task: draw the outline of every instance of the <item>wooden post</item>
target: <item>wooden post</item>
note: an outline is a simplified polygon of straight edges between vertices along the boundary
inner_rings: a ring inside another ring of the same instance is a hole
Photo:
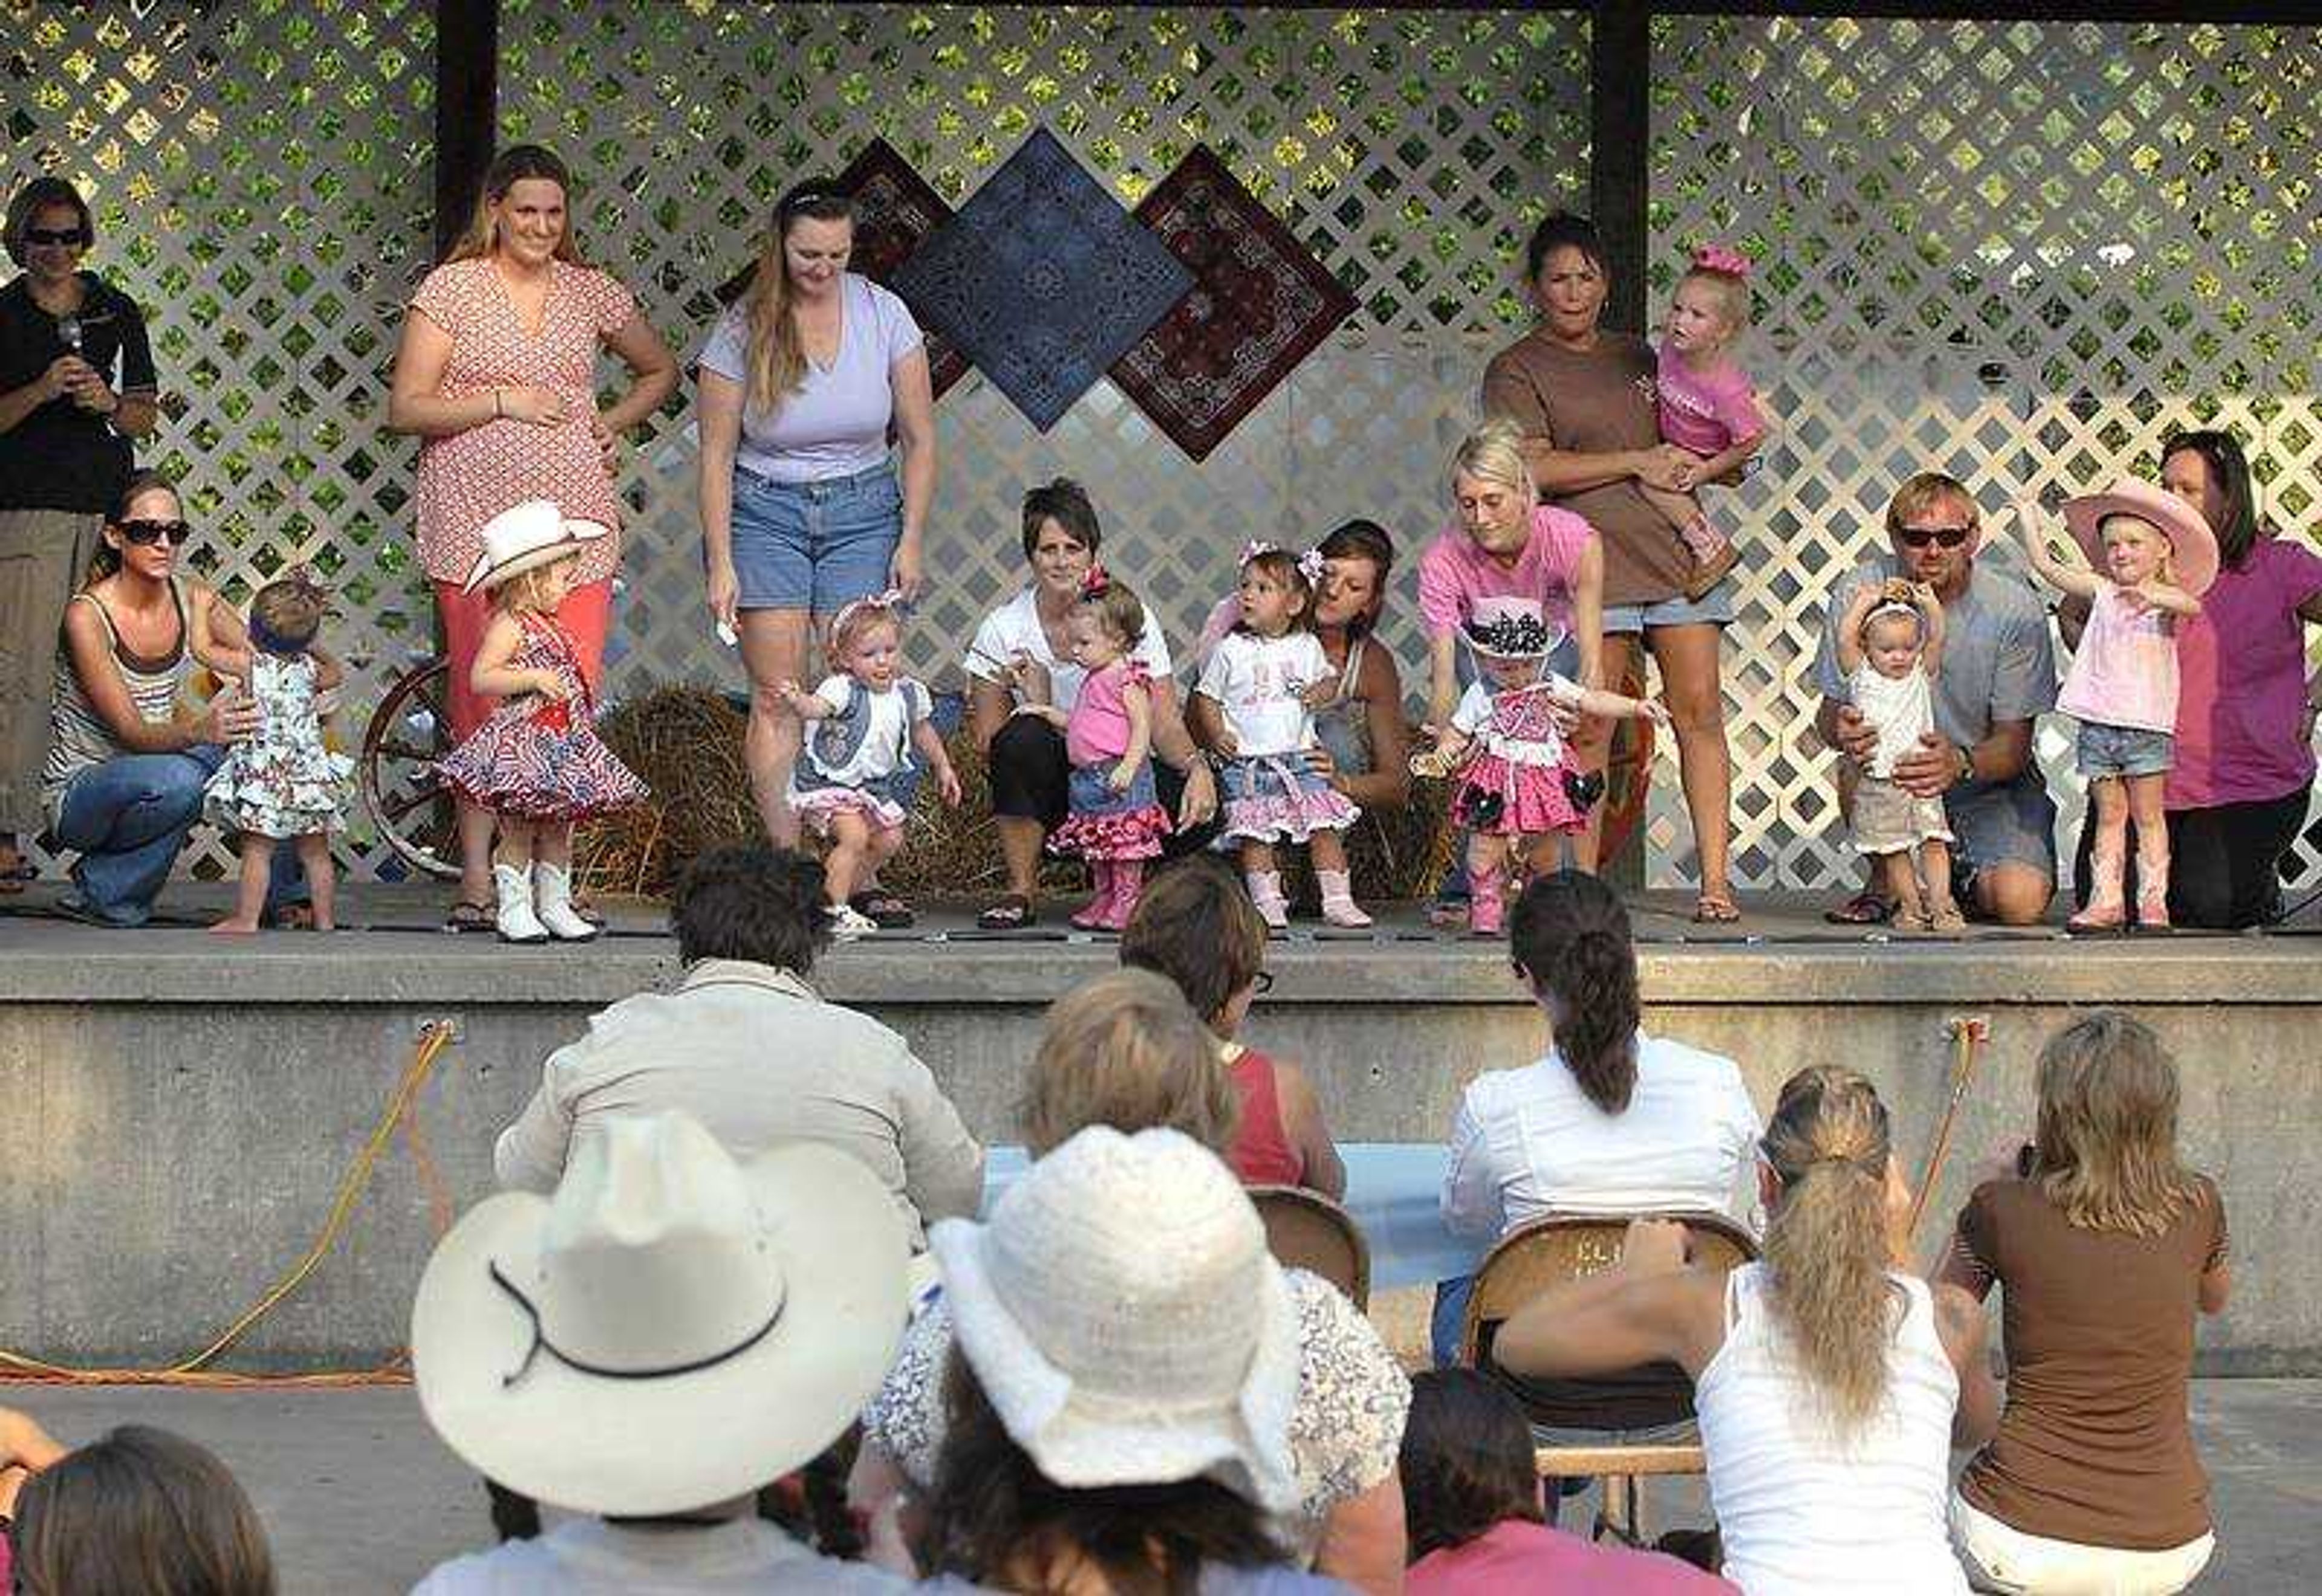
[[[1650,129],[1650,92],[1651,5],[1642,0],[1595,0],[1590,21],[1590,210],[1608,258],[1611,293],[1603,317],[1605,325],[1640,334],[1645,328]]]
[[[464,230],[485,170],[494,156],[496,134],[498,0],[435,0],[436,45],[434,123],[434,257],[440,260]]]

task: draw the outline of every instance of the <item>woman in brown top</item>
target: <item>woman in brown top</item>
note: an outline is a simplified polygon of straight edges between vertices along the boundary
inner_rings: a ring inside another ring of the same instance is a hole
[[[2195,1454],[2186,1410],[2197,1315],[2223,1309],[2231,1288],[2225,1215],[2216,1185],[2179,1164],[2174,1143],[2180,1088],[2174,1065],[2147,1026],[2115,1010],[2082,1017],[2050,1040],[2039,1061],[2037,1140],[2019,1154],[2016,1169],[1979,1186],[1962,1212],[1941,1278],[1981,1297],[2000,1284],[2008,1380],[1998,1433],[1962,1474],[1952,1502],[1952,1537],[1977,1588],[2009,1591],[2172,1592],[2192,1582],[2214,1551],[2206,1479]]]
[[[1700,887],[1695,918],[1723,923],[1739,918],[1728,878],[1731,772],[1719,672],[1721,631],[1735,616],[1729,587],[1720,586],[1697,602],[1683,597],[1690,559],[1640,488],[1674,488],[1688,454],[1659,441],[1653,389],[1654,355],[1641,337],[1599,327],[1609,283],[1602,244],[1588,220],[1559,213],[1541,222],[1527,245],[1527,279],[1542,317],[1533,331],[1491,360],[1482,386],[1485,412],[1514,420],[1526,433],[1526,461],[1545,500],[1583,516],[1596,530],[1604,546],[1603,680],[1586,687],[1617,686],[1632,664],[1639,637],[1658,665],[1678,747],[1680,776],[1699,855]],[[1575,735],[1576,751],[1588,768],[1602,768],[1610,725],[1591,720]]]

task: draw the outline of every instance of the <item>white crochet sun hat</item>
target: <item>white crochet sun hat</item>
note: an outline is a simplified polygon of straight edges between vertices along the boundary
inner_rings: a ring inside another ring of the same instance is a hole
[[[931,1232],[959,1346],[1003,1426],[1047,1478],[1065,1487],[1087,1488],[1211,1477],[1272,1514],[1294,1509],[1298,1496],[1287,1436],[1300,1378],[1294,1305],[1251,1202],[1216,1155],[1174,1129],[1125,1134],[1092,1126],[1043,1157],[1001,1198],[988,1222],[940,1221]]]

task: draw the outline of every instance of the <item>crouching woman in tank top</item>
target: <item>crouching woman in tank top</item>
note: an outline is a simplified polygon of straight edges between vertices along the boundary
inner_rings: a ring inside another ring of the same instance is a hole
[[[1888,1113],[1867,1080],[1843,1068],[1811,1067],[1787,1081],[1761,1145],[1760,1188],[1769,1215],[1763,1260],[1729,1270],[1687,1263],[1682,1227],[1667,1220],[1633,1223],[1620,1265],[1544,1293],[1504,1324],[1495,1348],[1502,1365],[1527,1377],[1575,1379],[1672,1359],[1692,1373],[1712,1507],[1723,1543],[1723,1573],[1753,1596],[1873,1590],[1897,1596],[1967,1591],[1946,1528],[1949,1448],[1980,1444],[1996,1426],[1998,1393],[1986,1362],[1983,1316],[1969,1294],[1906,1273],[1904,1222],[1910,1197],[1893,1162]]]

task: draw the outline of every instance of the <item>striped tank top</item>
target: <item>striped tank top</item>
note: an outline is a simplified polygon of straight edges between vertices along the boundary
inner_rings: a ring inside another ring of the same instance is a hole
[[[42,773],[42,803],[50,825],[58,824],[66,789],[79,772],[128,753],[93,707],[77,673],[60,626],[54,667],[50,744]],[[174,579],[169,585],[178,618],[178,637],[169,655],[152,660],[129,652],[103,602],[88,591],[78,592],[70,602],[92,606],[104,625],[112,656],[141,720],[157,725],[175,719],[179,694],[189,670],[185,596]]]

